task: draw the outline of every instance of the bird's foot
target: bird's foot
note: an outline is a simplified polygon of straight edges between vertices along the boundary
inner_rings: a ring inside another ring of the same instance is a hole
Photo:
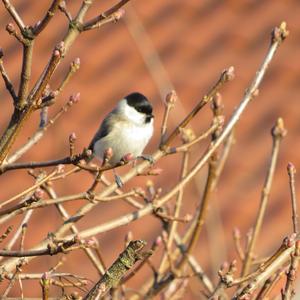
[[[152,165],[156,162],[155,161],[152,155],[143,154],[139,156],[138,155],[137,159],[142,159],[147,161],[151,163],[149,164],[153,164]]]
[[[114,175],[115,181],[116,185],[117,183],[118,188],[122,188],[124,184],[120,176],[115,173]]]

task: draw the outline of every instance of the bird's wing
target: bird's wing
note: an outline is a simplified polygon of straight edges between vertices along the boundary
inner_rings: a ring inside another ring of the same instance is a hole
[[[111,113],[107,115],[100,126],[100,127],[93,138],[88,148],[89,149],[93,151],[94,151],[94,146],[97,141],[102,138],[108,135],[112,128],[112,125],[110,125],[110,118],[113,116],[114,112],[111,112]]]

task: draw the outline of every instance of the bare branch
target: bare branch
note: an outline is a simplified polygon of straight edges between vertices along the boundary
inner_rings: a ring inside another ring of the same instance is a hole
[[[53,1],[49,9],[48,9],[46,14],[42,20],[43,21],[39,21],[33,28],[33,34],[36,36],[42,32],[51,20],[55,13],[57,11],[62,0],[53,0]]]
[[[176,93],[174,90],[167,94],[165,102],[165,107],[163,119],[161,127],[161,140],[160,144],[162,144],[164,141],[166,136],[167,130],[167,124],[169,117],[170,112],[173,107],[174,109],[174,106],[178,98]]]
[[[45,120],[45,112],[43,109],[41,112],[41,121],[38,129],[28,141],[24,144],[14,153],[9,157],[7,158],[6,163],[9,164],[13,163],[29,150],[43,137],[45,132],[49,129],[50,126],[54,125],[57,120],[66,112],[68,111],[70,107],[74,104],[78,103],[80,94],[78,93],[76,94],[71,96],[67,102],[67,103],[63,105],[61,109],[47,122],[47,120]],[[46,106],[45,109],[47,108]]]
[[[2,0],[3,3],[5,7],[18,26],[22,33],[25,28],[25,25],[23,21],[17,12],[15,8],[10,2],[9,0]]]
[[[138,260],[143,260],[150,256],[153,252],[142,252],[142,250],[145,246],[147,242],[140,240],[131,241],[123,252],[119,256],[118,258],[112,265],[104,275],[95,285],[90,291],[84,298],[84,300],[89,300],[98,299],[106,294],[110,289],[118,284],[129,269],[131,269]]]
[[[181,129],[186,127],[188,124],[203,107],[212,100],[214,96],[218,93],[220,89],[225,83],[234,78],[234,69],[235,68],[231,67],[223,71],[219,79],[215,84],[210,90],[207,95],[204,96],[195,107],[184,119],[176,128],[164,142],[160,147],[163,149],[167,148],[173,140],[179,133]]]
[[[271,158],[264,185],[262,190],[259,210],[256,219],[252,236],[247,251],[245,255],[245,259],[243,264],[242,275],[243,276],[247,275],[252,262],[254,248],[261,228],[271,188],[276,166],[277,161],[279,152],[279,148],[282,138],[286,135],[286,131],[284,127],[283,120],[279,118],[276,123],[272,130],[273,144]]]
[[[235,300],[240,300],[245,299],[244,297],[248,296],[248,297],[252,295],[254,291],[266,281],[270,276],[276,272],[289,260],[290,256],[295,250],[295,244],[290,244],[290,242],[286,245],[282,245],[276,253],[272,256],[270,260],[262,270],[257,272],[255,276],[253,276],[251,281],[244,287],[243,287],[236,292],[232,299]]]
[[[82,27],[82,30],[88,30],[98,28],[102,25],[108,22],[117,21],[122,17],[124,13],[120,10],[124,5],[130,1],[131,0],[121,0],[121,1],[100,15],[84,23]]]
[[[33,39],[28,39],[28,38],[24,40],[23,45],[23,56],[22,67],[18,97],[17,107],[21,110],[24,108],[27,103],[26,97],[28,96],[29,83],[31,75],[32,58],[33,50]]]
[[[55,255],[59,253],[65,253],[71,251],[75,249],[82,248],[82,246],[80,245],[76,247],[71,247],[74,246],[77,242],[78,244],[78,240],[79,239],[75,238],[70,240],[56,241],[54,240],[49,243],[45,249],[22,251],[14,250],[16,251],[10,250],[0,250],[0,256],[11,257],[25,257],[36,256],[51,255]]]
[[[299,263],[300,253],[300,243],[299,239],[296,243],[295,247],[295,251],[291,254],[291,260],[289,269],[287,273],[287,277],[286,284],[284,290],[282,290],[282,300],[288,300],[292,299],[295,294],[294,286],[296,278],[296,275]]]
[[[30,169],[37,168],[48,167],[62,165],[72,164],[76,165],[77,164],[82,160],[87,159],[90,157],[91,154],[88,149],[87,151],[83,151],[83,153],[75,155],[72,157],[69,156],[61,159],[45,161],[46,162],[34,162],[16,163],[3,165],[0,169],[0,174],[2,174],[8,171],[21,169],[25,169],[32,168]]]
[[[293,231],[297,236],[299,232],[299,223],[298,218],[299,220],[297,209],[297,201],[295,187],[295,178],[296,170],[295,166],[291,163],[289,163],[287,168],[288,170],[289,180],[291,197],[292,205],[292,215],[293,227]]]
[[[3,61],[2,59],[3,55],[3,51],[4,50],[0,49],[0,71],[4,82],[7,90],[8,90],[12,98],[14,103],[17,101],[17,96],[14,89],[13,85],[4,67]]]

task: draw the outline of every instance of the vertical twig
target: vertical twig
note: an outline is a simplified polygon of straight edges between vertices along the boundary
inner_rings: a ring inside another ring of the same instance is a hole
[[[163,119],[161,127],[161,139],[160,143],[161,145],[164,141],[167,133],[167,125],[169,117],[170,112],[174,106],[174,105],[178,98],[176,93],[174,90],[167,94],[165,102],[165,106]]]
[[[18,95],[17,108],[21,110],[24,108],[27,103],[27,99],[26,99],[28,95],[29,84],[31,76],[32,57],[33,51],[33,41],[34,43],[33,37],[28,38],[24,39],[23,46],[23,52],[22,69],[21,73],[19,90]]]
[[[208,208],[208,204],[212,193],[216,186],[220,173],[218,174],[216,173],[219,159],[219,155],[216,150],[211,156],[209,161],[208,174],[203,196],[201,200],[200,209],[198,214],[195,228],[190,241],[187,246],[186,253],[191,254],[199,238],[202,227],[205,221]],[[221,95],[217,94],[213,97],[212,108],[214,116],[213,122],[219,122],[219,118],[223,118],[223,105],[222,105],[220,96]],[[211,143],[213,144],[218,137],[220,136],[221,132],[221,125],[212,133],[212,139]],[[187,256],[183,256],[183,257],[180,263],[180,268],[184,265]]]
[[[299,220],[297,208],[297,201],[295,187],[295,178],[296,170],[295,166],[291,163],[289,163],[287,167],[289,178],[290,191],[291,195],[292,209],[292,215],[293,227],[293,231],[296,235],[297,234],[299,233]]]
[[[174,217],[178,219],[180,212],[182,206],[183,194],[184,190],[183,188],[179,190],[176,200],[175,205]],[[178,223],[175,221],[173,221],[169,231],[167,244],[166,248],[171,249],[174,237],[176,233]],[[180,180],[184,177],[186,177],[189,158],[189,153],[187,150],[183,155],[182,162]],[[161,274],[163,269],[165,268],[165,262],[166,264],[168,258],[168,254],[166,252],[162,259],[158,270],[158,274]]]
[[[266,209],[272,184],[276,166],[279,151],[279,147],[283,137],[286,135],[286,130],[284,127],[283,119],[279,118],[276,123],[272,130],[272,134],[273,142],[271,158],[264,185],[262,191],[261,196],[260,205],[256,219],[252,236],[247,250],[245,254],[245,258],[242,269],[241,276],[243,277],[248,274],[252,261],[253,257],[253,253],[262,224]]]

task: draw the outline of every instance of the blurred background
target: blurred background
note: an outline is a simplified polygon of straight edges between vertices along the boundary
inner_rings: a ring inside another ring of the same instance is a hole
[[[263,256],[272,253],[280,244],[283,238],[292,231],[290,196],[286,167],[288,162],[293,162],[296,168],[300,169],[300,99],[300,62],[299,58],[300,40],[300,6],[298,0],[229,0],[225,1],[213,0],[202,1],[192,0],[154,0],[146,1],[132,0],[125,8],[126,14],[122,20],[82,34],[77,40],[57,70],[51,84],[54,89],[65,75],[71,62],[78,56],[81,61],[81,67],[49,110],[49,118],[55,114],[72,93],[81,92],[81,101],[71,108],[20,161],[37,161],[61,158],[68,154],[68,135],[74,131],[78,138],[75,149],[79,152],[88,145],[103,118],[115,105],[117,101],[132,91],[143,92],[154,105],[155,119],[155,135],[145,152],[152,153],[158,145],[165,95],[174,88],[180,98],[169,120],[169,129],[174,128],[210,88],[225,67],[234,66],[236,78],[221,90],[227,120],[242,98],[245,90],[254,76],[269,46],[271,29],[282,21],[287,22],[290,35],[276,55],[260,88],[259,95],[249,106],[235,130],[236,142],[232,148],[211,205],[208,221],[195,253],[204,269],[216,283],[218,268],[223,261],[236,258],[232,236],[233,227],[239,227],[244,238],[254,222],[260,198],[261,191],[270,157],[272,143],[270,130],[278,117],[283,117],[288,133],[282,144],[265,220],[256,249],[258,254]],[[100,247],[108,267],[124,247],[124,237],[128,231],[132,231],[134,238],[140,238],[152,242],[161,230],[161,223],[151,216],[98,236]],[[62,40],[67,28],[67,20],[59,11],[51,23],[35,42],[31,87],[47,63],[55,44]],[[6,24],[12,21],[2,4],[0,10],[0,46],[4,51],[4,64],[13,83],[18,86],[22,52],[21,46],[5,30]],[[25,248],[32,246],[58,227],[63,222],[54,207],[35,211],[29,222]],[[121,201],[99,206],[78,223],[79,228],[86,228],[132,211],[131,207]],[[24,171],[15,171],[2,175],[0,180],[1,200],[5,200],[33,184],[33,179]],[[164,170],[162,175],[152,179],[157,187],[162,187],[165,193],[178,181],[180,167],[177,156],[161,160],[157,165]],[[43,16],[51,1],[17,1],[11,1],[27,24],[33,24]],[[81,250],[69,255],[62,269],[96,280],[99,276]],[[84,173],[55,184],[58,195],[65,195],[86,190],[94,180],[91,175]],[[187,188],[184,199],[186,213],[194,213],[202,193],[206,172],[204,168]],[[0,87],[0,128],[3,133],[13,109],[9,95],[2,81]],[[39,116],[37,112],[23,129],[12,151],[17,149],[38,128]],[[208,127],[211,121],[211,110],[206,106],[191,124],[198,135]],[[45,272],[56,263],[57,257],[35,259],[25,270],[29,272]],[[197,280],[192,280],[183,299],[199,299],[201,287]],[[95,1],[93,8],[89,10],[88,18],[93,17],[111,6],[115,1]],[[39,283],[24,283],[24,294],[28,297],[40,296]],[[64,205],[70,213],[74,213],[84,202],[77,201]],[[75,0],[66,3],[73,16],[82,2]],[[123,189],[139,185],[144,187],[148,178],[140,177]],[[137,286],[145,280],[141,277],[133,277],[132,286]],[[143,270],[144,276],[151,276],[151,270]],[[10,295],[20,295],[17,286]],[[194,152],[191,163],[199,156],[199,152]],[[12,221],[16,226],[21,220],[21,216]],[[298,179],[295,188],[300,189]]]

